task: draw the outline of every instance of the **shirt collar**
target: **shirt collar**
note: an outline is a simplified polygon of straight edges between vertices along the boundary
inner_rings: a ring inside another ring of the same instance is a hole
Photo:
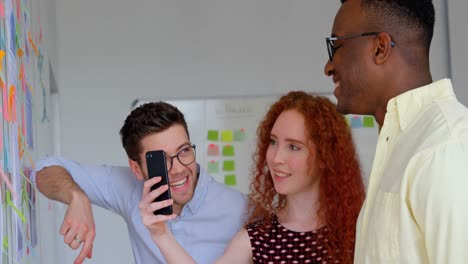
[[[387,105],[387,113],[394,113],[396,112],[401,130],[403,130],[410,124],[411,124],[424,108],[436,100],[446,97],[453,97],[455,96],[450,79],[443,79],[415,89],[410,90],[391,99]]]
[[[181,213],[181,217],[187,214],[187,212],[183,212],[187,210],[193,215],[194,214],[195,214],[200,207],[206,195],[207,191],[207,187],[209,179],[207,172],[197,164],[197,168],[198,176],[197,184],[194,191],[194,194],[192,198],[184,207]]]

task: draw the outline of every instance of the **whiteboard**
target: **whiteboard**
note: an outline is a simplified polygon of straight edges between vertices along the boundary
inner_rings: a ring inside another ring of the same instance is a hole
[[[191,142],[196,145],[197,162],[212,176],[218,181],[247,194],[248,193],[253,163],[253,156],[256,146],[256,131],[260,122],[264,117],[270,106],[274,102],[281,96],[266,96],[219,98],[196,99],[162,100],[175,106],[184,114],[188,127]],[[364,179],[366,184],[372,165],[378,133],[378,127],[373,117],[369,116],[347,115],[346,120],[351,127],[353,137],[360,159]],[[134,107],[152,101],[160,101],[156,100],[141,99],[134,102]],[[336,101],[331,94],[324,95],[334,101]]]

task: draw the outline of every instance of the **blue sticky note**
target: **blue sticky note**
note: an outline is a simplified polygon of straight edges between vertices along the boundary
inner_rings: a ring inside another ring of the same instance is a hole
[[[361,118],[358,116],[353,116],[350,121],[351,123],[351,127],[354,128],[358,128],[362,127]]]

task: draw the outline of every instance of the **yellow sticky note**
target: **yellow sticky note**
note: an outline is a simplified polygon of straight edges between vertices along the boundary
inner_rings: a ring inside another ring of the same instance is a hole
[[[224,142],[232,142],[233,140],[233,131],[231,130],[223,130],[221,134],[221,140]]]

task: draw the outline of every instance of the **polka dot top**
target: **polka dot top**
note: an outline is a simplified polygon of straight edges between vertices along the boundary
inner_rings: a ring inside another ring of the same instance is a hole
[[[258,221],[247,225],[246,228],[250,239],[254,263],[277,263],[281,264],[306,263],[321,264],[330,263],[328,264],[340,263],[340,260],[334,260],[332,256],[328,253],[324,246],[328,241],[327,237],[328,231],[327,227],[322,227],[313,231],[303,232],[297,232],[289,230],[281,225],[278,220],[276,215],[271,218],[268,224],[263,221]]]

